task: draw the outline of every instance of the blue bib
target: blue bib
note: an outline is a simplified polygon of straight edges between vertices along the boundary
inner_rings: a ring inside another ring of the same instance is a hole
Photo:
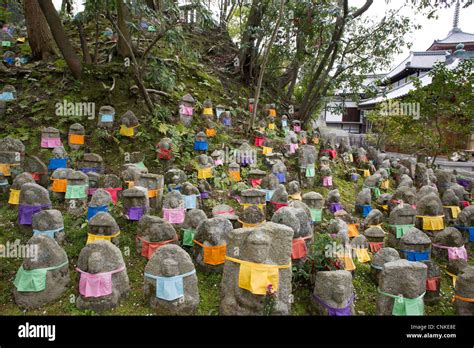
[[[276,175],[278,179],[280,184],[283,183],[287,182],[286,181],[285,173],[276,173]]]
[[[408,261],[422,261],[429,260],[430,258],[430,253],[429,251],[423,252],[418,252],[412,251],[402,250],[400,251],[404,252]]]
[[[192,271],[184,274],[171,277],[166,277],[156,276],[146,273],[145,272],[145,276],[156,280],[156,297],[168,301],[173,301],[179,298],[184,297],[184,283],[183,279],[184,277],[192,275],[196,273],[194,269]]]
[[[98,213],[101,212],[108,212],[108,207],[105,205],[101,205],[103,206],[90,206],[88,207],[87,218],[88,221]]]
[[[469,242],[474,242],[474,227],[454,226],[459,230],[464,231],[468,231],[469,235]]]
[[[0,101],[11,101],[15,99],[12,92],[4,92],[0,94]]]
[[[54,239],[57,232],[60,232],[64,230],[64,226],[59,228],[58,229],[41,231],[42,230],[33,230],[33,234],[34,236],[39,235],[46,235]]]
[[[102,114],[101,117],[101,122],[106,123],[110,123],[114,121],[114,115],[110,114]]]
[[[184,199],[185,207],[185,209],[195,209],[197,206],[197,199],[198,195],[183,195]]]
[[[364,218],[368,216],[368,215],[372,210],[372,206],[370,205],[358,205],[358,208],[362,211],[362,215]]]
[[[53,170],[61,168],[67,168],[67,159],[59,158],[51,158],[49,161],[48,166],[48,170]]]
[[[208,145],[207,141],[195,141],[194,144],[194,150],[199,151],[207,151],[208,149]]]

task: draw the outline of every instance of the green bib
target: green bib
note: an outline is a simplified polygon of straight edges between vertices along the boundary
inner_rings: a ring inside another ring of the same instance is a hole
[[[193,242],[196,231],[193,229],[183,229],[183,239],[182,244],[185,246],[193,246],[194,243]]]
[[[399,239],[412,228],[415,226],[413,225],[390,225],[391,228],[395,229],[396,233],[396,238]]]
[[[306,170],[306,177],[310,178],[315,177],[315,167],[313,166],[311,167],[307,167]]]
[[[322,220],[322,209],[310,209],[312,221],[315,222],[321,222]]]
[[[61,265],[47,268],[43,268],[30,270],[25,270],[22,265],[17,272],[14,282],[17,291],[22,292],[39,292],[44,290],[46,286],[46,277],[47,271],[61,268],[68,264],[68,260]]]
[[[68,199],[80,199],[87,198],[87,185],[67,185],[65,198]]]
[[[425,293],[416,298],[410,299],[412,298],[405,298],[402,296],[397,296],[383,292],[379,288],[378,292],[383,295],[394,299],[394,302],[392,311],[392,315],[399,316],[420,316],[424,315],[424,303],[423,298]]]
[[[146,168],[144,162],[142,161],[134,164],[139,168],[145,169]]]
[[[373,192],[376,199],[377,198],[381,195],[380,189],[378,187],[374,187],[376,188],[373,188]]]

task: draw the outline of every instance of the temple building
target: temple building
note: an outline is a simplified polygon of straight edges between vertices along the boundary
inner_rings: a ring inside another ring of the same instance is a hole
[[[458,64],[460,59],[474,59],[474,34],[464,32],[459,28],[460,6],[459,1],[455,7],[453,26],[447,37],[441,40],[436,40],[426,51],[410,52],[409,56],[389,72],[385,74],[367,76],[363,84],[364,87],[371,86],[379,91],[378,95],[369,97],[360,92],[351,91],[328,97],[324,107],[321,112],[320,120],[331,130],[343,130],[353,134],[361,134],[369,132],[371,127],[365,116],[379,103],[406,96],[410,91],[415,89],[413,78],[420,78],[423,87],[432,83],[429,73],[437,63],[441,63],[454,66]],[[474,151],[474,135],[470,145]],[[358,98],[353,97],[358,94]]]

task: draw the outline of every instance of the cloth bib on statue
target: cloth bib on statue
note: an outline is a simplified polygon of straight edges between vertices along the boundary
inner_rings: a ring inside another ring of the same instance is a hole
[[[180,224],[184,222],[185,214],[185,209],[183,208],[171,209],[163,208],[163,219],[171,223],[172,224]]]
[[[178,240],[177,237],[169,240],[157,242],[152,242],[148,241],[141,237],[137,236],[137,240],[142,242],[141,243],[141,247],[142,245],[141,251],[141,255],[146,258],[149,259],[151,258],[156,250],[162,246],[176,241]]]
[[[222,245],[212,246],[205,245],[193,239],[194,243],[195,243],[203,248],[203,260],[205,264],[214,265],[219,265],[224,263],[225,261],[226,248],[226,244]]]
[[[156,276],[146,273],[144,275],[149,278],[156,280],[156,297],[163,300],[169,301],[173,301],[180,298],[184,297],[184,283],[183,278],[192,275],[197,271],[193,270],[187,273],[175,276],[169,277]]]
[[[96,241],[103,240],[111,242],[113,238],[115,238],[119,236],[120,234],[120,232],[119,232],[112,235],[96,235],[89,233],[88,232],[88,237],[86,243],[87,245]]]
[[[12,205],[18,205],[19,203],[20,194],[21,190],[18,190],[10,188],[10,193],[8,203]]]
[[[67,185],[65,198],[68,199],[82,199],[87,198],[87,190],[88,186],[86,185]]]
[[[212,167],[208,167],[210,168],[199,168],[198,171],[198,179],[205,179],[212,178],[213,176],[212,171]]]
[[[247,290],[256,295],[266,295],[268,286],[272,285],[274,292],[278,291],[279,285],[279,269],[285,269],[290,267],[292,265],[277,265],[259,264],[247,261],[237,259],[226,256],[225,259],[240,264],[239,277],[238,284],[240,288]]]
[[[396,238],[399,239],[411,229],[415,226],[413,225],[391,225],[388,227],[394,228],[396,233]]]
[[[43,291],[46,287],[46,276],[48,271],[59,269],[67,265],[68,260],[60,265],[46,268],[42,268],[30,270],[25,270],[22,265],[17,272],[14,282],[13,282],[18,292],[38,292]]]
[[[322,209],[318,209],[310,208],[311,218],[313,222],[321,222],[322,220]]]
[[[378,292],[383,295],[394,299],[394,302],[392,311],[392,315],[399,316],[420,316],[424,315],[424,305],[423,298],[425,293],[418,297],[413,299],[394,295],[383,292],[378,288]]]
[[[61,158],[50,158],[48,164],[48,170],[53,170],[61,168],[67,168],[67,159]]]
[[[76,134],[69,134],[69,143],[72,145],[83,145],[85,142],[85,137],[84,135]]]
[[[331,316],[350,316],[351,314],[351,306],[354,299],[354,295],[352,295],[348,302],[346,306],[341,308],[335,308],[331,306],[330,306],[320,298],[314,294],[312,294],[313,299],[324,307],[328,310],[328,315]]]
[[[93,274],[91,273],[85,272],[76,267],[76,271],[80,272],[79,290],[80,294],[85,297],[94,297],[94,298],[106,296],[112,294],[113,290],[112,276],[113,274],[121,272],[125,270],[125,266],[123,266],[118,269],[113,271]]]
[[[191,247],[194,245],[193,242],[196,231],[193,229],[183,229],[183,238],[182,243],[184,246],[188,246]]]
[[[197,205],[197,198],[201,196],[199,195],[183,195],[185,207],[185,209],[196,209]]]
[[[417,216],[417,218],[421,218],[423,224],[422,228],[423,230],[432,231],[436,231],[443,230],[444,228],[444,216]]]
[[[105,205],[101,205],[103,206],[90,206],[88,207],[87,218],[88,221],[98,213],[101,212],[108,212],[108,207]]]

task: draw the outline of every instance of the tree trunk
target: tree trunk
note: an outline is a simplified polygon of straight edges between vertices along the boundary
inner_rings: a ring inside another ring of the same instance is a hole
[[[262,64],[260,68],[259,76],[255,94],[253,112],[250,124],[249,123],[248,133],[250,132],[253,126],[256,117],[260,95],[265,69],[267,64],[271,49],[276,38],[277,33],[282,19],[284,10],[285,0],[280,0],[280,6],[278,18],[271,36],[270,41],[269,41],[265,51],[263,60]]]
[[[147,6],[148,7],[152,10],[155,11],[157,10],[155,3],[155,1],[153,0],[147,0],[145,1]]]
[[[95,66],[96,65],[98,61],[99,40],[99,23],[98,12],[96,12],[95,17],[95,37],[94,54],[94,58],[93,62]]]
[[[82,74],[82,66],[81,62],[79,58],[76,54],[65,32],[59,16],[51,0],[41,0],[39,4],[49,26],[54,39],[71,71],[72,75],[77,79],[80,79]]]
[[[83,55],[84,63],[89,64],[93,63],[92,62],[91,56],[89,50],[83,26],[81,22],[77,20],[76,24],[79,34]]]
[[[255,45],[255,41],[256,37],[254,32],[255,28],[260,27],[267,4],[266,0],[253,0],[247,22],[241,42],[240,63],[241,74],[244,82],[248,85],[250,85],[254,78],[254,73],[255,61],[257,58],[258,45]]]
[[[124,57],[130,57],[131,54],[128,47],[132,47],[130,34],[126,23],[127,13],[122,0],[116,0],[117,8],[117,14],[118,26],[120,30],[123,35],[119,35],[118,39],[117,50],[119,56]],[[127,43],[124,42],[126,39]]]
[[[32,53],[33,59],[38,60],[45,60],[49,57],[55,54],[52,36],[45,18],[40,8],[37,0],[24,0],[24,12],[27,28],[28,40]]]

